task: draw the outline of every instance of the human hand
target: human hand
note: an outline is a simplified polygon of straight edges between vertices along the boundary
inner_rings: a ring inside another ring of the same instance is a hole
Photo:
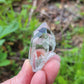
[[[0,84],[53,84],[54,81],[58,73],[60,66],[60,59],[58,55],[56,55],[50,59],[45,65],[42,70],[40,70],[35,73],[32,71],[32,68],[28,59],[26,60],[25,61],[21,70],[18,75]]]

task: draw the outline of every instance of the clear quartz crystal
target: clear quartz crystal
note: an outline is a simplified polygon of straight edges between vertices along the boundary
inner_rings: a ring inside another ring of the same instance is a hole
[[[53,52],[55,48],[56,44],[54,35],[48,26],[46,22],[42,23],[33,33],[33,37],[31,39],[31,43],[29,52],[29,56],[30,62],[32,66],[33,72],[37,72],[37,71],[42,69],[45,64],[49,59],[55,55],[55,53]]]

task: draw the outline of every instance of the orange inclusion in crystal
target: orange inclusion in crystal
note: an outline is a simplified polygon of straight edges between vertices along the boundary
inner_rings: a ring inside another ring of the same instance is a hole
[[[37,51],[36,49],[37,57],[38,57],[42,55],[44,56],[45,51],[42,49],[38,49]]]

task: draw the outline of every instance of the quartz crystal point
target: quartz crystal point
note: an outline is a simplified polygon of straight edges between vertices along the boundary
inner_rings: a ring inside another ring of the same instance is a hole
[[[55,55],[55,53],[53,52],[55,48],[56,44],[54,35],[48,26],[46,22],[42,23],[33,33],[33,37],[31,39],[31,43],[29,52],[29,56],[30,62],[32,66],[33,72],[37,72],[37,71],[42,69],[45,64],[49,59]]]

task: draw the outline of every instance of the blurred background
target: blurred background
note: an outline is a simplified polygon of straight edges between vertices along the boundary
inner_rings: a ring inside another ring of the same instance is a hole
[[[55,51],[61,58],[61,67],[58,75],[54,83],[55,84],[84,84],[84,0],[0,0],[0,82],[2,82],[14,76],[19,72],[24,61],[24,60],[28,58],[28,53],[30,44],[30,40],[33,32],[42,22],[46,21],[54,34],[56,38],[56,43],[57,43]]]

